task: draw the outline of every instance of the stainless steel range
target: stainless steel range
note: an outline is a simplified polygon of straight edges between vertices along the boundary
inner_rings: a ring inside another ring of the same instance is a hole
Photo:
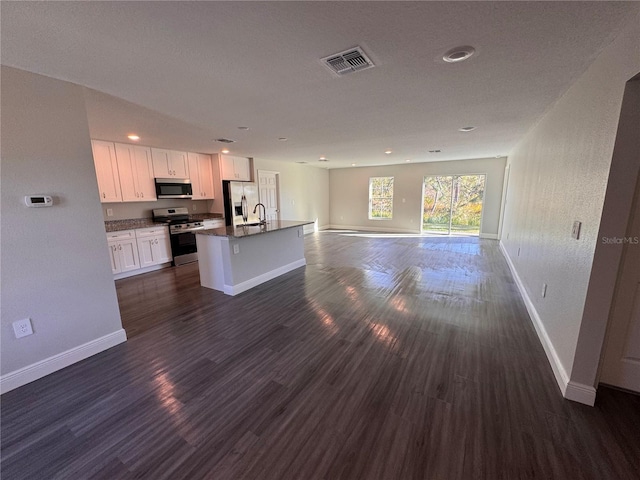
[[[194,231],[204,229],[204,224],[200,221],[189,221],[189,216],[188,209],[184,207],[178,207],[176,208],[153,209],[153,218],[155,222],[167,223],[169,227],[173,263],[177,266],[197,261],[198,259],[196,241]]]

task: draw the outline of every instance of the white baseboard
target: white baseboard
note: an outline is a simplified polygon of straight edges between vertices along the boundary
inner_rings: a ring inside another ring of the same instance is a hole
[[[0,377],[0,393],[3,394],[14,389],[41,378],[110,348],[127,340],[125,329],[121,329],[114,332],[40,361],[4,375]]]
[[[479,238],[486,239],[495,239],[495,240],[499,239],[499,238],[498,234],[492,234],[484,233],[480,233],[479,236]]]
[[[569,384],[569,377],[564,367],[561,362],[552,342],[534,305],[529,296],[523,283],[502,242],[499,242],[500,249],[507,262],[513,277],[515,280],[540,341],[544,349],[559,387],[564,397],[569,398],[567,395],[567,388]],[[581,401],[576,399],[575,401]]]
[[[404,233],[416,235],[420,235],[420,230],[405,229],[382,227],[356,226],[349,225],[329,225],[324,228],[330,230],[350,230],[359,231],[376,232],[399,233]]]
[[[286,273],[306,265],[306,259],[302,258],[293,262],[260,275],[235,285],[229,285],[225,284],[223,288],[223,292],[228,295],[234,296]]]
[[[570,400],[591,406],[595,405],[596,393],[596,388],[592,386],[579,383],[573,381],[569,381],[565,392],[564,397]]]

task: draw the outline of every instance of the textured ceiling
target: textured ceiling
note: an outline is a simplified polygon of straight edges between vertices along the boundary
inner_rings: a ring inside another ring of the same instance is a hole
[[[507,155],[521,137],[588,67],[600,51],[616,37],[631,12],[640,9],[638,2],[148,2],[1,2],[1,63],[86,86],[87,107],[91,134],[96,138],[125,141],[127,132],[140,134],[142,144],[217,153],[223,146],[212,139],[223,137],[237,140],[229,149],[239,155],[333,167],[460,159]],[[360,44],[377,67],[337,78],[318,59]],[[444,52],[458,45],[474,45],[478,53],[465,62],[450,64],[441,60]],[[459,127],[477,126],[472,133],[460,133]],[[319,156],[327,156],[329,163],[318,163]]]

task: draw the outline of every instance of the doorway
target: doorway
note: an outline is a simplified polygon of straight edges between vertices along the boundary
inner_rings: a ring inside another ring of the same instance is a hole
[[[613,299],[607,338],[604,347],[604,354],[600,382],[640,393],[640,174],[636,186],[634,207],[631,214],[626,237],[608,239],[623,245],[623,251],[615,293]]]
[[[259,197],[260,201],[265,207],[265,215],[267,221],[278,221],[280,218],[279,183],[279,172],[262,170],[258,170],[258,177]]]
[[[423,206],[421,228],[422,234],[465,235],[479,236],[481,228],[486,175],[480,174],[478,175],[461,175],[425,176],[423,182]]]

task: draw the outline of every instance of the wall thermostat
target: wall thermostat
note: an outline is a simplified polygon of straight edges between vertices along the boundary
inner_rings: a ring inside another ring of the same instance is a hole
[[[34,194],[32,195],[28,195],[24,197],[25,203],[28,207],[49,207],[53,205],[53,200],[51,196],[38,194]]]

